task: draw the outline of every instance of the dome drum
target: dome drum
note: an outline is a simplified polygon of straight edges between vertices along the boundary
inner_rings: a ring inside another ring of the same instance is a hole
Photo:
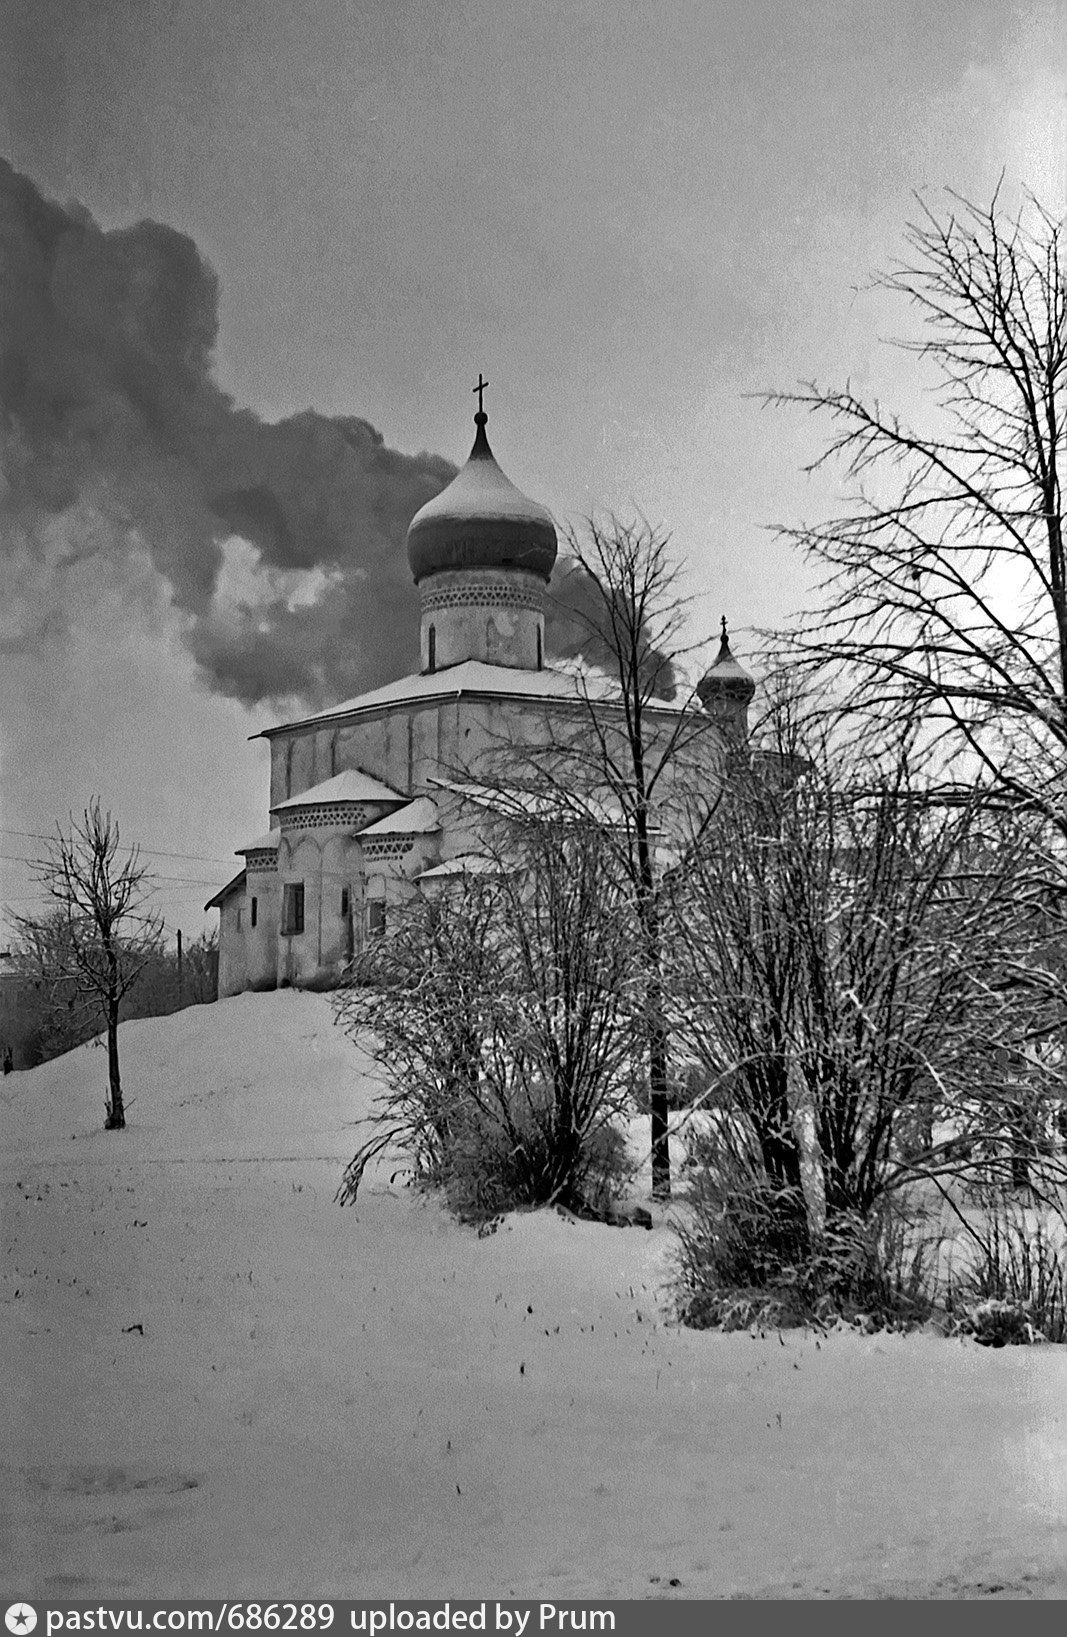
[[[444,669],[469,659],[529,670],[540,670],[544,662],[544,586],[540,575],[515,569],[505,572],[498,568],[437,572],[422,582],[420,664],[423,673]]]

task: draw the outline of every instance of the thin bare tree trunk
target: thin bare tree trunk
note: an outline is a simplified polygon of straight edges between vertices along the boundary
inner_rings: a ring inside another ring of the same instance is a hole
[[[108,1004],[107,1038],[109,1090],[108,1094],[105,1130],[124,1129],[126,1123],[120,1077],[118,1045],[118,1030],[119,1026],[118,1001]]]
[[[824,1241],[826,1222],[826,1185],[822,1151],[818,1139],[815,1111],[809,1088],[791,1061],[788,1069],[792,1123],[800,1154],[800,1176],[806,1211],[809,1240],[813,1250]]]
[[[669,1200],[671,1193],[671,1168],[669,1148],[669,1104],[667,1090],[667,1039],[661,990],[658,977],[649,983],[648,998],[650,1014],[649,1031],[650,1135],[652,1162],[652,1197],[661,1201]]]

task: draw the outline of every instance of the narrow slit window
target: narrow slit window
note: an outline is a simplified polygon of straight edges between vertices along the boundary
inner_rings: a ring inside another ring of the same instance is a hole
[[[536,637],[536,652],[537,664],[536,668],[540,671],[543,667],[543,632],[539,623],[537,630]]]
[[[436,630],[435,626],[432,622],[428,628],[428,671],[433,672],[436,668]]]
[[[257,897],[253,896],[250,902],[250,925],[253,929],[257,926],[258,914],[258,901]]]
[[[341,891],[340,900],[340,912],[342,917],[347,918],[350,910],[350,895],[348,887],[343,887]]]

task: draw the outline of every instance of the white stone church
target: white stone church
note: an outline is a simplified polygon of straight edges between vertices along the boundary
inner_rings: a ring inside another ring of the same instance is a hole
[[[220,911],[219,995],[305,983],[333,974],[389,926],[390,909],[419,888],[429,889],[479,865],[478,808],[465,781],[487,754],[498,758],[501,745],[539,743],[590,711],[617,712],[609,680],[545,665],[544,598],[557,553],[556,530],[548,511],[522,494],[497,465],[486,436],[487,415],[479,408],[471,457],[453,481],[415,515],[408,531],[406,552],[421,599],[419,671],[314,715],[266,730],[271,752],[269,829],[238,850],[245,867],[208,904]],[[754,684],[731,655],[724,633],[722,648],[698,691],[714,737],[743,733]],[[676,720],[678,707],[665,705],[655,713]]]

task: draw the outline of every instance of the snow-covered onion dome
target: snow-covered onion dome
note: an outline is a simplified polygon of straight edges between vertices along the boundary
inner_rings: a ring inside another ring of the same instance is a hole
[[[748,706],[755,692],[755,681],[734,656],[730,648],[726,620],[724,616],[721,625],[721,640],[718,654],[714,662],[697,686],[697,692],[705,710],[720,715],[737,718],[740,725],[744,725]]]
[[[481,408],[475,416],[476,436],[468,461],[452,482],[415,514],[407,534],[408,560],[422,599],[422,671],[433,671],[471,659],[517,668],[540,669],[543,664],[544,625],[543,594],[557,555],[556,531],[549,511],[520,492],[496,463],[486,435],[487,416]]]
[[[437,572],[460,569],[523,569],[549,581],[557,551],[556,531],[548,510],[526,496],[508,479],[493,456],[485,430],[488,417],[483,410],[475,414],[477,433],[468,461],[452,482],[417,512],[408,529],[407,544],[409,562],[416,583]]]

